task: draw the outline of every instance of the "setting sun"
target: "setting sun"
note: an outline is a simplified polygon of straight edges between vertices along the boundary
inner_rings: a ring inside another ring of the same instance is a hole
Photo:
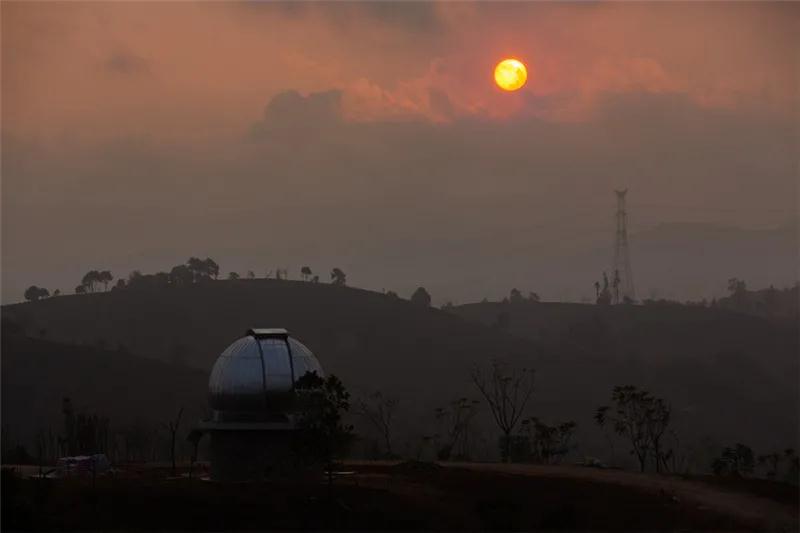
[[[498,63],[494,71],[494,77],[497,84],[501,89],[508,91],[516,91],[525,85],[527,78],[527,71],[525,65],[517,59],[506,59]]]

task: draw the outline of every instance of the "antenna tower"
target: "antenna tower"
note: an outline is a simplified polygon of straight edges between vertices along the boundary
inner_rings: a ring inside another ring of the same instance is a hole
[[[612,271],[615,287],[613,294],[615,303],[620,303],[628,299],[632,301],[635,300],[635,296],[632,270],[630,260],[627,227],[626,199],[627,189],[622,190],[615,190],[617,200],[616,223],[616,233]]]

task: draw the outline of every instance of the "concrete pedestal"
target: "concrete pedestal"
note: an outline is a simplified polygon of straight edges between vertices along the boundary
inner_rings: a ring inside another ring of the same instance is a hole
[[[210,435],[210,473],[212,481],[237,482],[260,481],[272,476],[278,476],[292,472],[296,467],[291,447],[294,430],[290,424],[250,423],[204,423],[202,430]]]

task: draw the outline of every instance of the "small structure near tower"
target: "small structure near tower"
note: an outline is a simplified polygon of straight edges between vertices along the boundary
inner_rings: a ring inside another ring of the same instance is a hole
[[[322,377],[324,372],[314,354],[303,344],[290,336],[285,329],[249,329],[245,336],[235,341],[222,353],[213,366],[209,380],[209,405],[212,411],[211,420],[203,420],[193,431],[195,438],[207,433],[210,437],[211,480],[233,482],[261,480],[273,473],[287,472],[295,468],[290,446],[296,429],[293,412],[295,407],[295,382],[307,372],[315,372]]]
[[[622,190],[615,190],[617,200],[616,223],[616,232],[612,270],[613,302],[617,304],[627,302],[633,302],[635,298],[634,284],[629,252],[627,225],[626,197],[627,189]]]

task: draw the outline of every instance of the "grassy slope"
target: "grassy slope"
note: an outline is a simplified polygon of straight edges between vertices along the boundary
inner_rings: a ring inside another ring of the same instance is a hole
[[[200,371],[118,352],[66,345],[44,340],[27,338],[4,331],[2,338],[2,421],[11,438],[29,443],[36,431],[49,428],[56,434],[60,434],[62,426],[61,405],[63,396],[70,397],[77,412],[102,414],[110,417],[112,425],[118,429],[141,421],[150,426],[163,423],[173,418],[181,406],[186,406],[185,420],[194,421],[202,415],[205,401],[207,376]]]
[[[593,409],[606,402],[612,385],[635,382],[673,401],[681,434],[725,444],[740,440],[761,450],[792,445],[796,437],[797,331],[751,317],[701,308],[612,307],[560,304],[477,304],[457,307],[457,315],[415,307],[406,301],[352,288],[273,280],[240,280],[159,291],[131,291],[53,298],[40,302],[3,307],[4,314],[16,317],[34,335],[44,328],[47,337],[71,343],[122,345],[130,351],[167,360],[178,359],[207,372],[219,352],[250,326],[284,326],[316,352],[326,370],[340,375],[354,392],[378,389],[399,397],[407,425],[422,432],[433,408],[454,397],[477,395],[469,381],[469,367],[495,356],[506,356],[535,367],[539,373],[536,396],[530,411],[549,420],[571,418],[580,423],[579,439],[584,453],[601,453],[602,438],[592,423]],[[510,316],[506,330],[492,326],[503,311]]]

